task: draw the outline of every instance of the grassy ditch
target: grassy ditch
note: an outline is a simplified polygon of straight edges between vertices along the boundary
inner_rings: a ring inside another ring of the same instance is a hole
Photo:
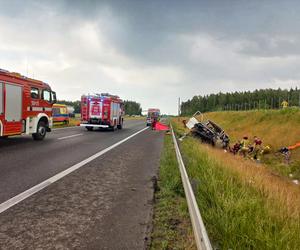
[[[204,113],[204,118],[214,121],[222,127],[230,137],[232,145],[239,140],[241,140],[243,136],[247,135],[251,141],[254,136],[257,136],[262,139],[264,145],[271,145],[271,153],[261,157],[262,162],[282,176],[289,176],[293,179],[300,179],[300,148],[291,151],[291,161],[289,165],[285,163],[283,155],[275,152],[281,148],[281,147],[293,145],[300,141],[300,108],[289,108],[281,110],[232,111]]]
[[[213,149],[209,146],[202,144],[197,140],[188,136],[182,141],[180,145],[189,176],[193,183],[198,183],[195,195],[207,230],[213,245],[219,249],[299,249],[300,243],[300,189],[286,180],[275,175],[267,168],[240,157],[234,157],[219,150]],[[178,122],[173,122],[177,132],[182,133],[182,129]]]
[[[180,175],[174,148],[172,141],[172,137],[169,135],[165,135],[164,148],[160,163],[160,168],[158,184],[158,189],[155,195],[154,216],[152,238],[151,249],[196,249],[193,236],[192,227],[190,222],[188,210]]]

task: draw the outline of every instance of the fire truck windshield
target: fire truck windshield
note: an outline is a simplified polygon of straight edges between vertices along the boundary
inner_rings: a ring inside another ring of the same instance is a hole
[[[152,118],[153,117],[159,117],[159,112],[148,112],[148,117]]]

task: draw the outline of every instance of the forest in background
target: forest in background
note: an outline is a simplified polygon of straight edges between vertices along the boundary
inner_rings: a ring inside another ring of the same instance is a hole
[[[296,87],[297,88],[285,89],[263,89],[252,91],[225,93],[212,94],[203,96],[199,95],[195,96],[191,99],[181,103],[181,115],[193,115],[196,111],[207,112],[212,111],[235,110],[270,109],[278,109],[282,107],[282,102],[287,101],[289,106],[295,106],[300,107],[300,89]]]
[[[134,101],[132,101],[126,100],[125,102],[124,100],[125,110],[125,114],[128,115],[141,115],[142,111],[141,105],[138,103]],[[74,108],[74,113],[80,113],[80,107],[81,103],[79,100],[75,101],[73,101],[59,100],[58,103],[61,104],[66,104],[64,105],[70,106]]]

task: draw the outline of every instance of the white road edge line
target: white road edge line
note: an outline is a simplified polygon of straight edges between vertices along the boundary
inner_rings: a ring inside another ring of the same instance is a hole
[[[76,134],[68,136],[58,138],[58,140],[62,140],[70,138],[79,136],[83,135],[81,132],[80,134]]]
[[[13,206],[17,204],[36,193],[55,182],[62,178],[78,169],[106,153],[132,138],[142,132],[149,128],[147,127],[146,127],[133,134],[122,140],[93,155],[82,161],[55,175],[44,181],[23,192],[0,204],[0,214]]]

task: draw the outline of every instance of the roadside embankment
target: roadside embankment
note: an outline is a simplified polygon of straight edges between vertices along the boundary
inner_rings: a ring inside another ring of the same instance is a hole
[[[204,144],[195,138],[187,137],[179,144],[191,182],[194,183],[196,199],[212,244],[219,249],[298,249],[300,244],[300,190],[299,186],[292,184],[287,178],[277,175],[263,164],[257,164],[251,160],[229,154]],[[234,132],[234,128],[230,131],[226,130],[226,126],[230,127],[234,122],[228,124],[222,123],[216,118],[218,114],[208,114],[209,118],[220,124],[230,135]],[[176,118],[173,121],[173,127],[177,133],[182,134],[184,130],[181,121]],[[268,142],[272,135],[266,131],[260,135]],[[242,130],[243,122],[238,122],[238,116],[236,122]],[[232,114],[219,114],[225,118],[231,115]],[[258,133],[264,131],[256,129],[253,133]],[[284,115],[289,116],[292,114],[285,111]],[[275,131],[281,130],[275,124]],[[246,114],[239,114],[248,119]],[[237,130],[235,136],[240,136]],[[293,122],[297,122],[298,117]],[[247,131],[251,131],[250,126]]]
[[[281,148],[291,146],[300,141],[300,109],[296,108],[288,108],[283,110],[271,110],[249,111],[239,111],[213,112],[205,113],[203,118],[212,120],[222,127],[229,136],[232,145],[243,138],[243,136],[248,136],[251,143],[254,136],[258,136],[262,141],[264,146],[269,145],[271,148],[271,153],[261,156],[261,162],[265,164],[277,173],[284,176],[289,176],[293,179],[300,179],[300,147],[291,151],[291,158],[289,166],[285,162],[284,155],[275,152]],[[183,126],[181,129],[183,133]],[[182,121],[185,118],[181,118]]]
[[[171,135],[165,135],[164,147],[160,162],[160,168],[157,188],[155,196],[154,215],[152,238],[151,249],[196,249],[192,228],[189,216],[188,209],[185,197],[178,166]]]
[[[288,176],[292,174],[294,178],[300,179],[300,148],[291,151],[291,160],[289,165],[285,164],[283,155],[274,153],[282,147],[286,147],[294,144],[300,141],[300,109],[296,108],[290,108],[282,110],[266,110],[258,111],[236,112],[214,112],[205,114],[207,118],[213,120],[223,127],[229,135],[233,143],[240,139],[245,135],[247,135],[252,139],[254,135],[261,138],[264,145],[271,145],[272,153],[262,157],[262,162],[268,165],[274,170],[282,175]]]

